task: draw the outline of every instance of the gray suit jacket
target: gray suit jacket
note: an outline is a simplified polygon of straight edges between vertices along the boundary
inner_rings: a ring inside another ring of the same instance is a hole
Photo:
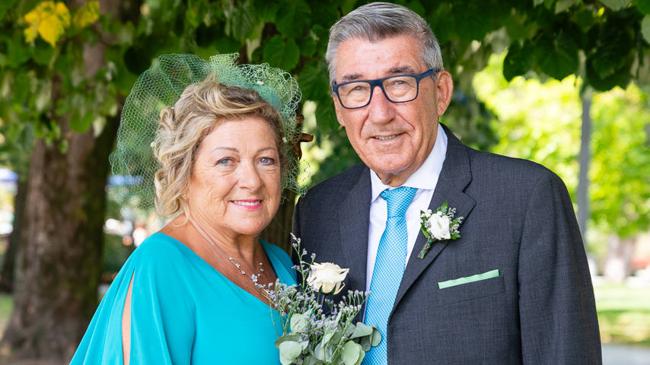
[[[585,253],[570,199],[562,180],[546,168],[532,162],[475,151],[465,146],[447,130],[449,148],[430,206],[434,210],[445,201],[466,219],[460,227],[461,239],[436,244],[423,260],[417,257],[426,240],[420,232],[407,265],[388,324],[388,364],[601,364],[601,351],[594,299]],[[371,188],[368,167],[357,166],[312,188],[300,200],[295,210],[294,231],[307,251],[316,253],[318,262],[333,262],[350,269],[346,288],[365,290],[367,250]],[[495,270],[499,270],[498,277],[440,289],[438,283]]]

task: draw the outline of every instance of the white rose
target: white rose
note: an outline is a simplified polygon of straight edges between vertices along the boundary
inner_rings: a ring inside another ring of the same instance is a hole
[[[451,238],[450,229],[450,220],[448,216],[440,212],[437,212],[431,216],[428,221],[431,234],[435,239],[440,240],[445,240]]]
[[[325,263],[315,263],[311,265],[311,270],[307,280],[308,284],[316,291],[325,294],[331,294],[329,293],[338,294],[343,289],[344,285],[343,281],[344,281],[350,269],[344,269],[334,263]]]

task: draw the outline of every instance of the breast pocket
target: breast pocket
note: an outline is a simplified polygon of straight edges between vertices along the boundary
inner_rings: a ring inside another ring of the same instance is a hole
[[[440,288],[436,288],[436,295],[438,300],[441,304],[445,304],[464,301],[495,295],[505,291],[504,275],[500,275],[497,277],[456,285],[455,286]]]

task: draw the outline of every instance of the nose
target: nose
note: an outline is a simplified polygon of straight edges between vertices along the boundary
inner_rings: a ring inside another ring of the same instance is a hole
[[[253,162],[248,162],[240,164],[239,169],[239,184],[241,188],[249,189],[253,191],[258,189],[261,185],[261,181],[260,173]]]
[[[374,123],[385,123],[389,122],[394,118],[395,112],[393,103],[389,101],[383,91],[379,86],[375,86],[373,93],[372,98],[368,106],[368,116],[370,121]]]

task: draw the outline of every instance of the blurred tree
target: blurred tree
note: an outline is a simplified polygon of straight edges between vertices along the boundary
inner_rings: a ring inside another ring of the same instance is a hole
[[[647,93],[634,84],[630,84],[626,89],[616,88],[607,92],[594,93],[591,106],[592,124],[590,183],[589,199],[591,207],[590,221],[597,230],[605,235],[627,239],[646,231],[650,226],[650,151],[646,143],[650,137],[646,132],[650,119],[650,99]],[[544,83],[534,80],[526,80],[520,77],[508,82],[500,76],[501,66],[500,58],[495,57],[488,68],[476,76],[475,85],[478,94],[498,118],[500,143],[494,147],[495,152],[536,161],[543,164],[558,173],[566,183],[574,201],[578,183],[578,152],[580,148],[580,127],[581,119],[580,80],[572,76],[560,81],[550,80]]]
[[[23,235],[19,251],[14,312],[5,336],[3,353],[31,355],[52,360],[69,358],[95,308],[102,243],[101,230],[104,218],[107,157],[116,134],[120,104],[138,74],[146,69],[154,57],[162,53],[191,52],[207,57],[217,52],[239,52],[242,62],[268,62],[297,75],[306,100],[314,100],[318,141],[327,142],[335,156],[322,160],[321,171],[333,174],[356,161],[336,123],[330,100],[327,70],[323,61],[328,29],[338,18],[360,4],[353,0],[334,1],[326,5],[314,0],[283,0],[272,2],[260,0],[180,0],[82,1],[5,0],[0,5],[0,109],[4,136],[15,142],[21,135],[33,135],[25,211],[19,229]],[[484,67],[490,54],[510,46],[503,73],[509,78],[530,72],[560,78],[573,73],[587,75],[587,82],[598,90],[626,84],[630,79],[647,77],[648,1],[627,1],[533,0],[470,0],[432,4],[415,0],[402,2],[428,19],[439,38],[447,64],[457,83],[455,102],[445,119],[466,142],[483,149],[497,141],[490,127],[490,113],[473,94],[471,83],[474,73]],[[291,216],[292,199],[287,199],[268,233],[269,240],[284,243]],[[15,148],[1,153],[18,154]]]

